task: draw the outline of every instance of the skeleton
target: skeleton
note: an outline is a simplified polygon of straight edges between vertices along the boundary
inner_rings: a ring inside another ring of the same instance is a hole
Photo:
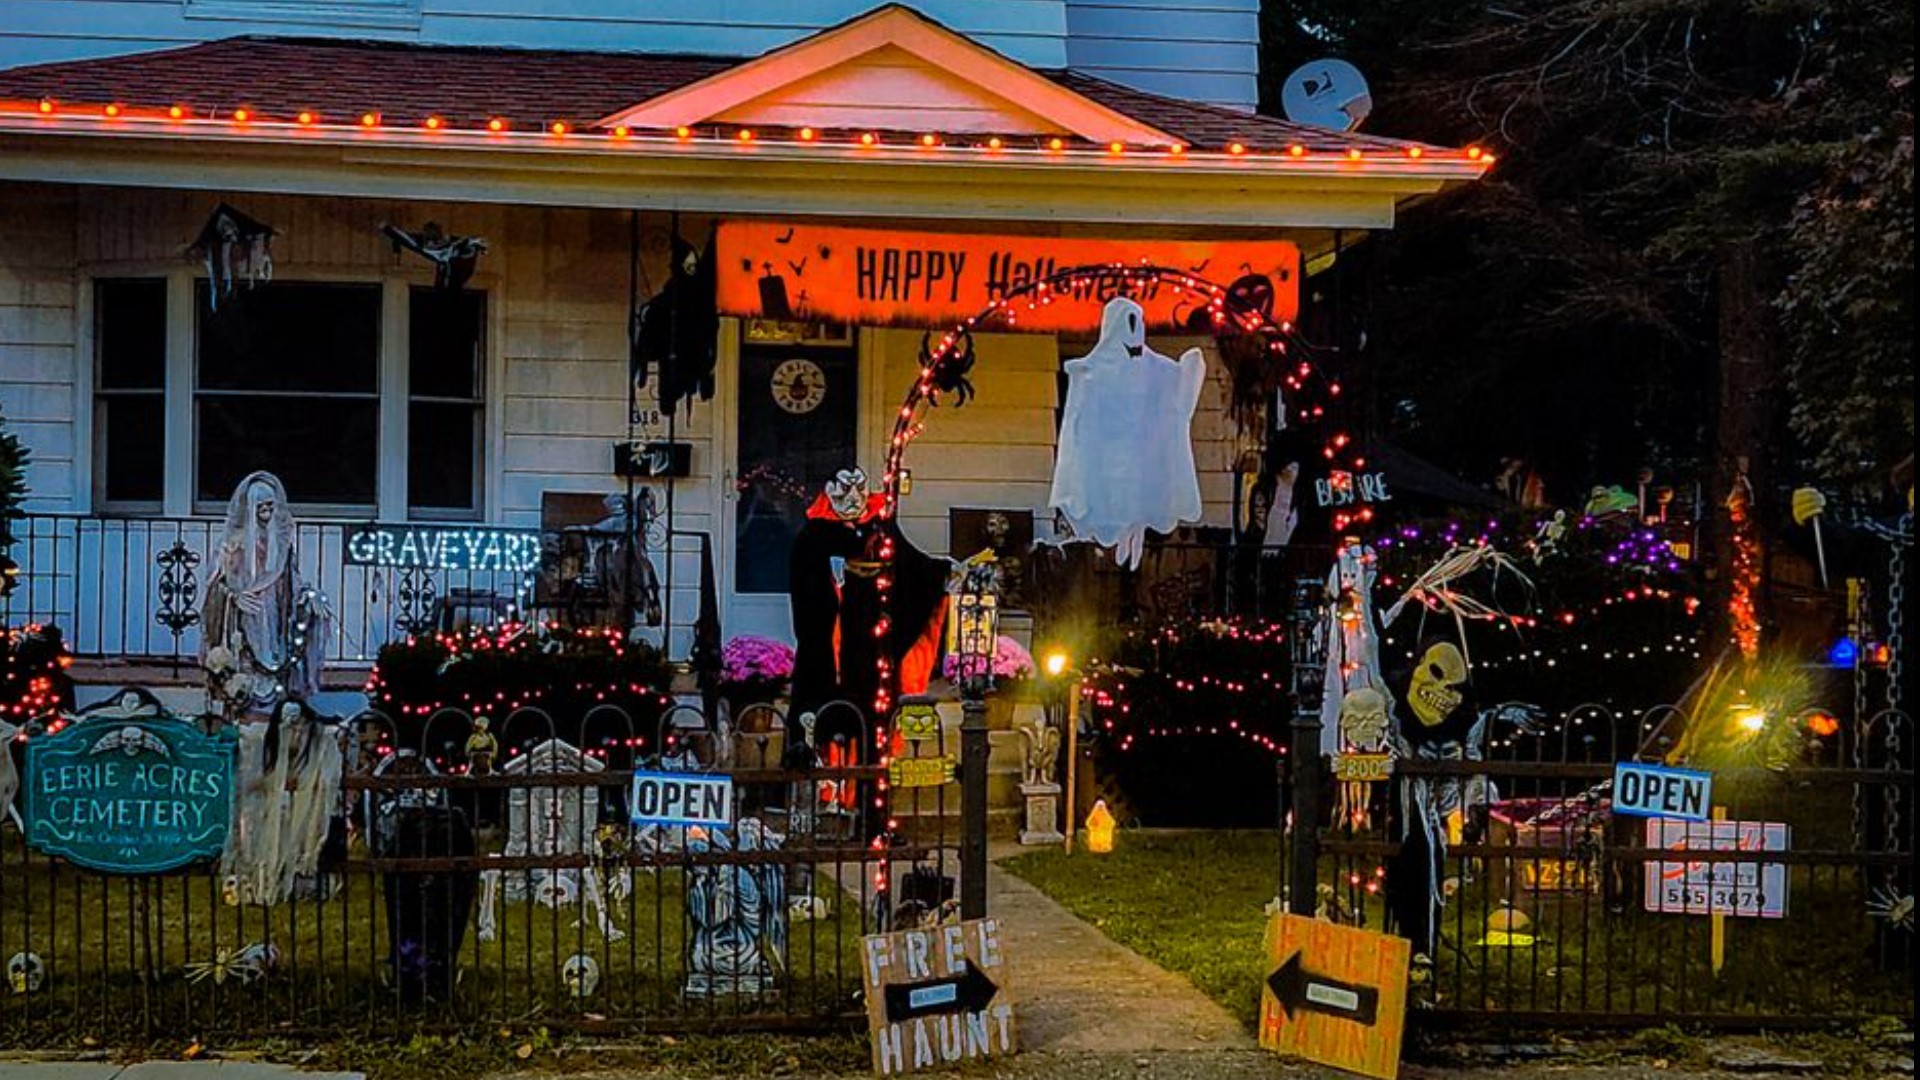
[[[596,788],[537,786],[513,789],[509,795],[507,857],[565,857],[598,853],[599,805]],[[555,909],[579,905],[607,941],[621,941],[626,934],[611,922],[598,869],[591,866],[580,868],[550,868],[504,874],[500,871],[484,871],[477,934],[480,941],[493,941],[497,931],[495,908],[502,890],[509,901],[528,900]],[[603,771],[605,765],[561,740],[548,740],[502,767],[501,773],[536,778],[543,775]]]
[[[297,531],[283,484],[269,472],[254,472],[241,479],[229,501],[214,568],[208,578],[202,612],[202,666],[207,671],[209,696],[228,720],[268,716],[284,699],[305,700],[318,693],[332,613],[326,598],[304,584],[298,568]]]
[[[1375,620],[1372,597],[1376,574],[1377,555],[1372,547],[1352,541],[1340,547],[1326,583],[1327,613],[1315,631],[1326,658],[1321,707],[1321,754],[1328,755],[1339,753],[1340,712],[1348,695],[1357,689],[1384,686],[1379,659],[1379,627]]]
[[[1379,754],[1388,751],[1391,726],[1388,700],[1380,690],[1372,687],[1362,687],[1349,692],[1341,703],[1338,732],[1342,754]],[[1345,779],[1340,782],[1336,800],[1335,819],[1357,830],[1367,828],[1372,792],[1372,781]]]
[[[279,951],[275,946],[265,943],[254,943],[238,948],[219,947],[210,961],[187,963],[185,970],[188,981],[195,984],[210,980],[216,985],[223,985],[230,980],[242,984],[251,983],[271,973],[278,963]]]
[[[151,752],[163,758],[171,758],[171,751],[164,741],[153,734],[139,727],[128,725],[109,733],[98,740],[89,752],[89,757],[118,751],[130,758],[136,757],[143,752]]]

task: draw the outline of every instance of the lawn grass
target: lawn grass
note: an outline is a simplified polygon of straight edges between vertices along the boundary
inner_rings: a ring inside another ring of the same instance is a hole
[[[1912,1016],[1911,938],[1868,916],[1860,874],[1845,867],[1791,867],[1788,918],[1727,918],[1725,966],[1717,975],[1710,967],[1711,918],[1644,912],[1629,881],[1614,901],[1593,892],[1512,891],[1479,859],[1450,859],[1448,874],[1459,883],[1442,916],[1442,946],[1429,984],[1416,999],[1435,1008],[1481,1015],[1610,1016],[1625,1021],[1676,1018]],[[1278,844],[1272,832],[1170,832],[1122,832],[1115,853],[1103,856],[1052,850],[1022,854],[1002,864],[1123,945],[1189,980],[1253,1030],[1257,1020],[1266,906],[1276,893]],[[1344,920],[1379,929],[1384,915],[1372,862],[1326,856],[1319,880],[1342,883],[1337,893]],[[1508,902],[1529,917],[1532,945],[1504,948],[1486,929]]]
[[[1257,1020],[1266,906],[1275,896],[1279,857],[1276,836],[1270,831],[1214,831],[1168,832],[1127,831],[1110,855],[1093,855],[1080,848],[1070,856],[1057,848],[1025,853],[1000,864],[1036,887],[1119,943],[1163,967],[1183,975],[1252,1030]]]

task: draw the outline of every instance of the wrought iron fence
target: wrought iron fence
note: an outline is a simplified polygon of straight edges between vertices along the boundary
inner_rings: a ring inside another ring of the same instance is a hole
[[[1416,968],[1415,1001],[1435,1020],[1605,1024],[1665,1021],[1768,1025],[1881,1015],[1913,1017],[1913,767],[1907,715],[1890,711],[1845,725],[1825,713],[1774,719],[1765,731],[1737,731],[1711,763],[1715,821],[1693,823],[1610,814],[1615,761],[1657,761],[1693,719],[1671,706],[1630,717],[1590,705],[1573,711],[1552,735],[1494,730],[1484,761],[1460,755],[1395,760],[1387,782],[1346,784],[1326,776],[1316,754],[1293,772],[1295,817],[1281,862],[1295,910],[1358,925],[1388,928],[1406,895],[1430,872],[1440,903],[1434,954]],[[1411,835],[1434,805],[1439,855],[1428,872]],[[1812,720],[1825,738],[1805,738]]]
[[[19,1046],[168,1034],[374,1033],[522,1023],[589,1030],[815,1027],[841,1024],[856,1014],[860,936],[879,929],[952,916],[958,873],[958,784],[890,791],[857,709],[843,703],[823,710],[818,746],[796,753],[777,709],[755,705],[732,730],[679,705],[646,731],[615,710],[582,723],[579,747],[557,740],[552,717],[522,709],[498,728],[499,761],[490,771],[447,758],[433,731],[469,736],[472,717],[449,710],[401,740],[390,717],[368,712],[350,722],[337,816],[317,871],[272,906],[236,903],[233,883],[212,863],[138,877],[98,873],[28,848],[21,834],[0,824],[0,947],[16,992],[0,994],[0,1044]],[[731,784],[730,829],[632,822],[635,771],[726,778]],[[925,752],[947,754],[950,736],[943,730]]]

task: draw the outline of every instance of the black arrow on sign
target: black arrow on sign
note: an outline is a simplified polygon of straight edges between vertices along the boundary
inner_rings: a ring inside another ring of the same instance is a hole
[[[1379,988],[1346,983],[1307,971],[1302,964],[1303,952],[1297,951],[1268,977],[1267,983],[1290,1020],[1298,1010],[1318,1012],[1371,1026],[1377,1019]]]
[[[980,1011],[988,1006],[998,991],[997,985],[970,960],[965,960],[962,974],[953,977],[887,986],[884,991],[885,1012],[889,1023],[897,1023],[927,1015]]]

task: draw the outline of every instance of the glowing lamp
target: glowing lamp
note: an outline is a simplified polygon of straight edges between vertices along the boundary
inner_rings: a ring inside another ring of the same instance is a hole
[[[1107,854],[1113,852],[1117,823],[1103,799],[1098,799],[1094,804],[1088,815],[1085,824],[1087,832],[1087,849],[1094,854]]]
[[[948,648],[956,657],[956,674],[963,697],[978,699],[993,686],[992,665],[997,639],[997,598],[993,590],[994,568],[991,562],[968,566],[962,577],[960,587],[952,596],[952,620]]]
[[[1768,718],[1765,711],[1743,700],[1735,704],[1732,710],[1734,721],[1739,728],[1749,733],[1758,733],[1766,727]]]
[[[1046,673],[1051,677],[1058,677],[1064,673],[1070,665],[1070,657],[1063,649],[1054,649],[1047,654],[1043,662]]]
[[[1840,723],[1837,717],[1830,713],[1820,709],[1807,716],[1807,728],[1813,735],[1824,738],[1829,738],[1839,733]]]

